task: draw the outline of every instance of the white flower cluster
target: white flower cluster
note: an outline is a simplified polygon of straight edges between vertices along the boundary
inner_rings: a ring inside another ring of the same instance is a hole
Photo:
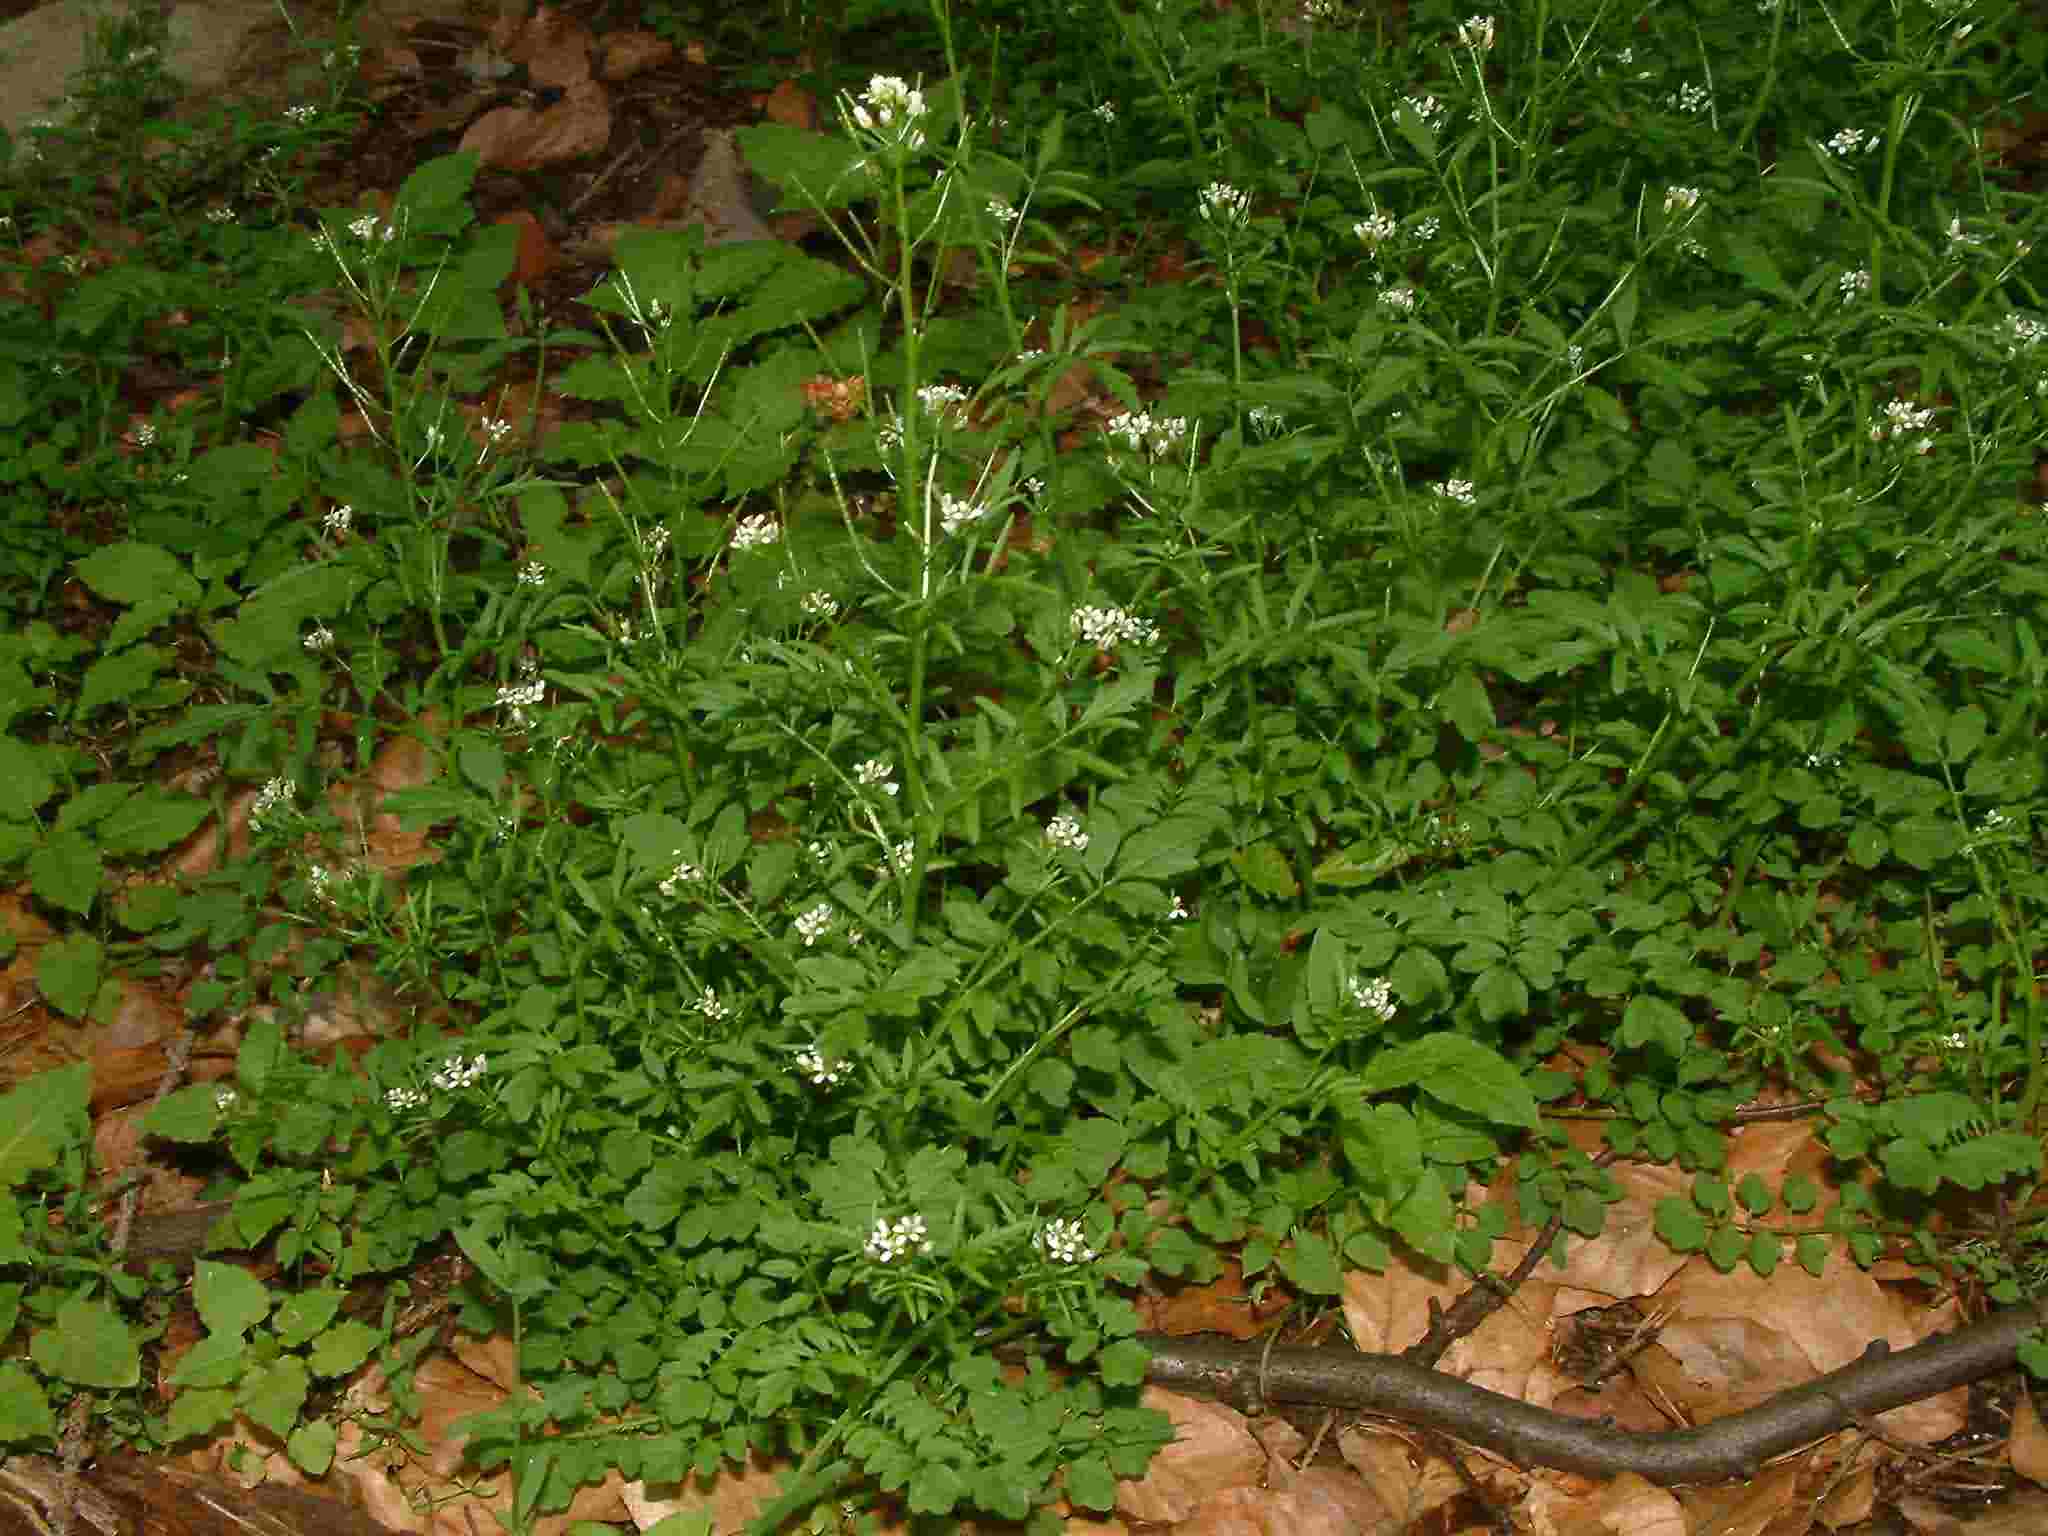
[[[523,587],[538,588],[544,587],[546,580],[546,569],[543,563],[536,559],[530,559],[520,566],[517,573],[517,584]]]
[[[1199,193],[1198,213],[1204,221],[1227,227],[1239,227],[1247,222],[1249,215],[1249,193],[1220,181],[1214,181]]]
[[[1402,98],[1404,106],[1427,127],[1434,129],[1440,126],[1447,111],[1434,95],[1407,95]]]
[[[807,617],[827,622],[836,617],[840,609],[839,601],[826,591],[814,590],[804,594],[798,604]]]
[[[1119,607],[1085,606],[1073,611],[1070,617],[1071,628],[1086,645],[1098,650],[1110,650],[1124,644],[1145,645],[1153,643],[1159,636],[1155,622],[1138,617]]]
[[[1469,507],[1476,504],[1476,491],[1473,481],[1453,478],[1432,484],[1430,488],[1433,494]]]
[[[1912,433],[1923,433],[1933,424],[1936,413],[1935,407],[1918,406],[1907,400],[1893,400],[1885,403],[1881,413],[1881,419],[1870,428],[1869,437],[1872,442],[1879,443]],[[1916,451],[1925,454],[1933,447],[1932,438],[1923,436],[1914,445]]]
[[[1846,305],[1869,292],[1872,281],[1872,274],[1866,269],[1859,269],[1843,273],[1838,280],[1838,289],[1842,303]]]
[[[1376,249],[1379,245],[1394,238],[1398,231],[1398,224],[1392,215],[1383,211],[1379,211],[1353,225],[1353,234],[1371,250]]]
[[[1256,436],[1262,440],[1269,440],[1285,430],[1285,418],[1282,412],[1266,406],[1254,406],[1247,411],[1247,421]]]
[[[1384,978],[1376,978],[1368,982],[1353,977],[1349,984],[1350,997],[1355,1005],[1383,1022],[1390,1021],[1396,1012],[1389,981]]]
[[[332,630],[317,624],[304,638],[302,642],[304,648],[309,652],[317,654],[324,653],[332,650],[335,644],[335,636]]]
[[[2039,344],[2048,336],[2048,326],[2038,320],[2015,313],[2006,316],[2005,325],[2008,358],[2015,357],[2020,351],[2030,349]]]
[[[775,544],[781,538],[781,529],[769,515],[757,514],[742,519],[735,530],[732,539],[732,546],[735,551],[749,551]]]
[[[1831,136],[1823,148],[1835,158],[1847,158],[1858,153],[1868,154],[1878,147],[1881,136],[1872,131],[1859,128],[1842,128]]]
[[[879,788],[884,794],[894,797],[899,791],[900,786],[892,777],[892,765],[887,759],[871,758],[857,765],[855,775],[858,783],[864,786]]]
[[[1459,45],[1479,51],[1489,50],[1494,46],[1496,31],[1494,18],[1474,15],[1458,27],[1457,38]]]
[[[1707,109],[1711,103],[1711,96],[1707,89],[1697,84],[1688,82],[1682,85],[1678,91],[1666,97],[1666,104],[1678,111],[1688,114],[1697,114]]]
[[[1691,186],[1671,185],[1667,187],[1663,203],[1663,210],[1667,215],[1676,211],[1689,211],[1696,207],[1702,195],[1699,188]]]
[[[890,146],[899,146],[914,151],[924,148],[926,136],[917,125],[928,111],[922,91],[912,87],[900,77],[874,75],[859,99],[849,99],[846,109],[857,129]]]
[[[214,1100],[216,1111],[223,1114],[232,1110],[239,1101],[239,1092],[230,1086],[215,1089]]]
[[[897,876],[908,875],[915,864],[915,847],[914,840],[906,839],[898,842],[886,852],[887,873]]]
[[[696,1006],[697,1010],[705,1019],[715,1022],[727,1018],[731,1011],[729,1005],[719,999],[714,989],[707,987],[703,991]]]
[[[795,921],[795,928],[805,947],[812,947],[830,928],[833,916],[833,910],[829,903],[820,903],[799,916]]]
[[[394,1087],[387,1090],[383,1097],[386,1106],[394,1111],[402,1112],[421,1108],[426,1104],[428,1096],[424,1090],[411,1087]]]
[[[850,1064],[842,1060],[826,1058],[815,1044],[797,1052],[794,1069],[814,1086],[828,1088],[837,1087],[850,1072]]]
[[[252,805],[248,817],[248,825],[251,832],[260,832],[263,824],[281,806],[288,809],[296,794],[295,780],[275,776],[263,786]]]
[[[682,885],[699,881],[705,877],[701,867],[689,862],[679,860],[673,867],[669,875],[659,883],[658,891],[666,899],[673,899]]]
[[[1403,314],[1408,314],[1414,311],[1417,301],[1416,290],[1411,286],[1402,285],[1390,287],[1380,290],[1376,300],[1383,306]]]
[[[511,725],[516,729],[523,729],[532,722],[528,711],[544,703],[546,689],[544,681],[535,679],[526,682],[500,685],[496,692],[496,705],[508,711]]]
[[[1086,1242],[1085,1234],[1078,1220],[1054,1219],[1033,1236],[1033,1246],[1050,1262],[1061,1265],[1077,1265],[1092,1262],[1098,1255]]]
[[[864,1247],[866,1256],[878,1263],[885,1265],[907,1255],[930,1253],[931,1247],[924,1219],[918,1215],[911,1215],[893,1222],[879,1217]]]
[[[949,492],[941,492],[940,522],[942,534],[949,537],[981,520],[988,511],[986,504],[956,497]]]
[[[1044,834],[1047,841],[1060,848],[1075,852],[1084,852],[1089,844],[1089,835],[1082,829],[1078,819],[1070,814],[1063,813],[1052,818],[1046,825]]]
[[[1147,452],[1154,459],[1160,459],[1177,447],[1188,431],[1189,423],[1186,417],[1153,417],[1148,413],[1134,413],[1124,412],[1111,419],[1104,429],[1108,436],[1135,451]]]
[[[432,1086],[445,1092],[457,1091],[469,1087],[487,1071],[487,1058],[481,1054],[466,1058],[457,1054],[449,1056],[440,1068],[429,1077]]]
[[[922,386],[916,392],[920,404],[927,414],[949,425],[960,427],[968,424],[966,407],[970,398],[969,393],[960,386],[942,383]]]
[[[323,518],[323,531],[330,537],[338,540],[346,536],[352,529],[353,510],[351,504],[345,504],[329,510]]]

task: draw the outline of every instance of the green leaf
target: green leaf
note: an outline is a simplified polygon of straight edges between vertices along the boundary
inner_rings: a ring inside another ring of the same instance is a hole
[[[1137,1387],[1143,1384],[1151,1352],[1137,1339],[1120,1339],[1105,1347],[1098,1356],[1098,1368],[1105,1385],[1113,1387]]]
[[[1539,1124],[1537,1103],[1517,1070],[1496,1051],[1464,1036],[1440,1032],[1380,1053],[1360,1075],[1360,1091],[1369,1096],[1412,1085],[1436,1099],[1492,1123],[1532,1129]]]
[[[74,568],[76,576],[100,597],[127,606],[170,595],[184,603],[196,602],[202,593],[201,585],[177,558],[155,544],[126,542],[106,546],[77,562]]]
[[[188,1389],[179,1393],[171,1405],[167,1420],[167,1436],[173,1442],[208,1435],[232,1419],[235,1411],[234,1392],[230,1387]]]
[[[127,799],[98,825],[95,835],[103,855],[124,857],[161,852],[182,842],[210,813],[208,802],[196,796],[147,787]]]
[[[236,1405],[253,1421],[281,1439],[287,1438],[297,1421],[309,1390],[310,1380],[305,1362],[294,1356],[287,1356],[251,1373],[244,1381],[236,1396]]]
[[[173,1386],[199,1389],[230,1386],[241,1379],[246,1370],[250,1352],[247,1340],[241,1334],[209,1334],[193,1344],[179,1359],[170,1379]]]
[[[947,1463],[923,1459],[909,1482],[908,1499],[912,1512],[923,1514],[944,1514],[950,1512],[967,1494],[967,1484],[957,1470]]]
[[[1830,1250],[1830,1244],[1826,1238],[1816,1235],[1807,1235],[1798,1239],[1796,1246],[1797,1261],[1814,1278],[1822,1278]]]
[[[1737,1188],[1736,1197],[1751,1215],[1763,1215],[1770,1211],[1774,1203],[1771,1191],[1759,1175],[1753,1172],[1744,1176]]]
[[[82,1143],[89,1131],[88,1106],[92,1069],[90,1063],[80,1063],[39,1074],[0,1097],[0,1187],[14,1188],[31,1175],[54,1167],[65,1150]]]
[[[337,1313],[346,1293],[330,1287],[302,1291],[289,1296],[279,1305],[273,1325],[278,1342],[289,1348],[296,1348],[311,1339],[329,1324]]]
[[[98,893],[102,876],[101,854],[90,839],[77,831],[53,831],[29,858],[29,873],[35,895],[45,902],[81,916],[86,915]]]
[[[16,1360],[0,1362],[0,1445],[26,1448],[27,1443],[43,1441],[54,1436],[56,1428],[54,1414],[42,1385]]]
[[[1654,1227],[1658,1237],[1676,1252],[1689,1253],[1699,1251],[1707,1241],[1705,1221],[1692,1202],[1676,1197],[1666,1197],[1659,1200],[1655,1208]]]
[[[1705,1249],[1708,1260],[1718,1270],[1724,1273],[1731,1272],[1749,1253],[1749,1245],[1743,1234],[1732,1225],[1723,1224],[1717,1227],[1709,1238]]]
[[[1275,900],[1291,901],[1299,895],[1299,885],[1292,868],[1284,853],[1270,844],[1261,844],[1251,848],[1238,850],[1231,855],[1230,864],[1244,882],[1257,892]]]
[[[1787,1210],[1794,1214],[1806,1214],[1817,1206],[1820,1196],[1819,1186],[1808,1175],[1796,1174],[1788,1177],[1782,1184],[1780,1193]]]
[[[1476,1002],[1482,1019],[1489,1024],[1525,1017],[1529,1006],[1529,990],[1519,972],[1511,966],[1495,965],[1482,972],[1473,982],[1470,994]]]
[[[1291,1243],[1280,1250],[1278,1260],[1283,1272],[1299,1290],[1313,1295],[1334,1296],[1342,1293],[1343,1273],[1336,1254],[1326,1239],[1313,1232],[1299,1232]]]
[[[102,949],[97,939],[86,933],[72,933],[45,946],[38,958],[37,981],[45,998],[61,1012],[73,1018],[82,1018],[97,992],[101,969]]]
[[[346,1320],[319,1335],[308,1354],[308,1365],[314,1375],[322,1377],[343,1376],[356,1369],[381,1345],[385,1337],[383,1330],[358,1320]]]
[[[1684,1056],[1691,1036],[1691,1028],[1683,1013],[1671,1003],[1660,997],[1638,994],[1627,1004],[1618,1036],[1619,1044],[1628,1048],[1653,1047],[1674,1058]]]
[[[56,792],[56,782],[44,766],[49,756],[48,750],[31,746],[0,733],[0,818],[26,822],[34,817],[39,807]]]
[[[1107,1511],[1115,1507],[1117,1480],[1106,1458],[1098,1455],[1087,1455],[1069,1462],[1064,1469],[1064,1490],[1069,1501],[1080,1507],[1098,1511]]]
[[[1704,1172],[1695,1173],[1692,1183],[1692,1197],[1696,1205],[1707,1214],[1718,1217],[1726,1216],[1731,1208],[1729,1192],[1724,1182]]]
[[[1767,1278],[1773,1273],[1781,1258],[1781,1241],[1775,1234],[1759,1231],[1752,1234],[1749,1242],[1748,1259],[1752,1269],[1758,1276]]]
[[[1455,1234],[1451,1202],[1443,1180],[1435,1169],[1425,1169],[1410,1192],[1390,1213],[1389,1223],[1397,1234],[1420,1255],[1438,1263],[1450,1264],[1455,1254]]]
[[[216,1102],[221,1087],[213,1083],[193,1083],[174,1091],[149,1109],[144,1118],[143,1127],[146,1134],[185,1144],[203,1143],[211,1139],[220,1127],[220,1113]]]
[[[1478,745],[1493,733],[1496,722],[1493,706],[1484,684],[1472,668],[1461,669],[1439,695],[1438,704],[1468,743]]]
[[[313,1476],[324,1476],[332,1463],[337,1443],[337,1429],[331,1421],[322,1420],[300,1426],[292,1432],[287,1442],[287,1451],[292,1463],[302,1471]]]
[[[272,1299],[262,1282],[237,1265],[201,1259],[195,1266],[193,1289],[195,1304],[202,1320],[210,1331],[217,1334],[241,1335],[269,1314]]]
[[[30,1356],[46,1374],[77,1386],[106,1389],[129,1388],[140,1381],[140,1356],[137,1343],[124,1319],[104,1300],[74,1297],[59,1305],[51,1327],[34,1330],[30,1344]]]

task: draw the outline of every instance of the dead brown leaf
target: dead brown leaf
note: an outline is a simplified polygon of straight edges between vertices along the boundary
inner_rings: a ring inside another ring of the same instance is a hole
[[[1121,1481],[1117,1488],[1117,1509],[1129,1519],[1144,1522],[1176,1522],[1188,1518],[1204,1501],[1229,1488],[1256,1486],[1264,1471],[1266,1458],[1244,1415],[1222,1404],[1188,1397],[1149,1387],[1143,1394],[1144,1406],[1166,1414],[1173,1423],[1176,1438],[1154,1457],[1143,1478]]]

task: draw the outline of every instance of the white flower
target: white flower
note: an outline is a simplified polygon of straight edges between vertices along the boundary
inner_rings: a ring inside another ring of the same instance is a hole
[[[1947,254],[1951,259],[1958,259],[1961,252],[1967,248],[1983,244],[1983,237],[1969,233],[1958,215],[1952,218],[1946,232],[1949,243]]]
[[[1046,483],[1041,477],[1032,476],[1026,478],[1022,483],[1022,488],[1027,496],[1034,500],[1042,498],[1046,490]]]
[[[1109,421],[1104,430],[1112,440],[1120,440],[1132,450],[1147,452],[1154,459],[1162,458],[1177,447],[1188,431],[1189,423],[1186,417],[1168,417],[1154,418],[1149,414],[1123,412]]]
[[[898,793],[899,784],[891,778],[892,767],[887,759],[874,758],[861,762],[856,768],[856,781],[864,786],[878,787],[886,794],[892,797]]]
[[[1866,268],[1843,273],[1837,282],[1842,301],[1845,305],[1869,291],[1872,279],[1870,272]]]
[[[1859,128],[1842,128],[1830,137],[1824,147],[1828,153],[1838,158],[1845,158],[1858,152],[1869,153],[1878,147],[1880,136],[1873,132]]]
[[[833,916],[833,910],[829,903],[820,903],[799,916],[795,922],[795,928],[805,947],[811,947],[830,927]]]
[[[986,204],[986,210],[991,217],[1006,226],[1015,222],[1019,216],[1018,211],[1011,205],[999,198],[993,198]]]
[[[1283,431],[1285,427],[1285,418],[1281,412],[1265,406],[1253,406],[1247,413],[1247,421],[1256,435],[1262,439],[1269,439]]]
[[[1092,1262],[1098,1254],[1087,1245],[1084,1232],[1078,1220],[1054,1219],[1033,1236],[1034,1247],[1051,1262],[1060,1265],[1076,1265]]]
[[[1476,495],[1474,483],[1468,480],[1454,478],[1433,484],[1430,488],[1434,494],[1467,506],[1476,504]]]
[[[1987,811],[1981,822],[1980,830],[1987,833],[2012,825],[2012,817],[1998,808]]]
[[[237,222],[237,215],[231,206],[221,204],[208,209],[205,216],[208,222],[216,224],[229,224]]]
[[[1204,221],[1231,227],[1241,226],[1247,221],[1249,212],[1249,194],[1221,181],[1214,181],[1199,193],[1198,213]]]
[[[908,875],[915,863],[915,849],[914,840],[906,839],[898,842],[887,853],[888,872],[897,876]],[[857,942],[857,935],[849,934],[849,942]]]
[[[912,87],[900,77],[874,75],[859,99],[845,98],[843,109],[858,130],[888,146],[919,150],[925,146],[925,134],[916,126],[928,110],[921,90]]]
[[[1825,770],[1839,767],[1840,759],[1837,754],[1824,754],[1808,752],[1802,759],[1803,765],[1811,770]]]
[[[1138,617],[1119,607],[1083,606],[1072,611],[1069,625],[1086,645],[1097,650],[1111,650],[1122,644],[1148,645],[1158,638],[1158,628],[1152,621]]]
[[[1398,224],[1390,214],[1381,211],[1355,223],[1353,227],[1353,234],[1369,248],[1374,248],[1382,242],[1392,239],[1398,231]]]
[[[921,387],[917,390],[917,398],[926,413],[956,426],[966,425],[965,407],[970,397],[967,391],[959,386],[947,384],[934,384]]]
[[[878,1218],[864,1248],[865,1255],[876,1262],[886,1265],[908,1254],[923,1254],[931,1251],[925,1220],[919,1215],[910,1215],[894,1222]]]
[[[248,826],[252,832],[261,831],[261,825],[279,805],[289,806],[296,793],[295,781],[281,777],[273,777],[261,789],[251,807],[248,818]]]
[[[702,993],[696,1006],[698,1012],[708,1020],[717,1021],[728,1017],[730,1013],[729,1005],[719,999],[714,989],[706,987]]]
[[[1457,40],[1461,46],[1480,51],[1489,50],[1495,45],[1495,18],[1474,15],[1458,27]]]
[[[1180,895],[1176,893],[1172,898],[1166,917],[1167,921],[1178,921],[1187,920],[1191,915]]]
[[[352,505],[345,504],[328,511],[323,519],[323,531],[333,538],[339,539],[345,536],[351,531],[353,514]]]
[[[1082,829],[1078,820],[1071,815],[1063,813],[1052,818],[1046,825],[1044,834],[1047,841],[1060,848],[1075,852],[1084,852],[1090,842],[1089,835]]]
[[[1440,228],[1440,219],[1434,215],[1425,217],[1417,223],[1412,232],[1412,238],[1417,243],[1427,243],[1434,239]]]
[[[1698,205],[1702,192],[1696,187],[1675,185],[1667,186],[1663,205],[1664,213],[1669,214],[1675,211],[1689,211]]]
[[[284,115],[293,122],[302,125],[313,120],[318,114],[318,108],[311,105],[297,105],[284,109]]]
[[[1379,303],[1383,306],[1405,314],[1413,312],[1417,301],[1416,290],[1411,286],[1402,285],[1385,288],[1380,290],[1377,297]]]
[[[681,886],[705,879],[703,868],[692,863],[679,860],[674,865],[670,873],[658,884],[658,890],[664,898],[673,899]]]
[[[529,722],[528,710],[543,704],[545,697],[545,682],[536,680],[523,683],[502,684],[497,688],[495,700],[497,706],[508,711],[511,723],[516,728],[524,728]]]
[[[1377,978],[1367,982],[1353,977],[1348,988],[1353,1004],[1383,1022],[1390,1021],[1396,1011],[1389,982],[1384,978]]]
[[[441,1068],[432,1074],[429,1080],[432,1086],[445,1092],[457,1091],[469,1087],[487,1071],[487,1058],[481,1054],[467,1058],[455,1053],[446,1058]]]
[[[813,860],[821,864],[828,864],[832,861],[835,851],[829,843],[822,840],[812,840],[806,844],[806,851]]]
[[[2018,352],[2038,345],[2048,334],[2048,326],[2037,320],[2015,313],[2007,314],[2004,324],[2006,333],[2008,358],[2016,356]]]
[[[1694,115],[1707,109],[1711,100],[1710,93],[1703,87],[1689,82],[1682,85],[1678,92],[1666,97],[1666,104],[1681,112]]]
[[[1432,95],[1411,95],[1402,97],[1403,103],[1411,113],[1421,121],[1424,126],[1434,128],[1439,125],[1445,114],[1445,107]]]
[[[1102,102],[1092,109],[1094,115],[1105,124],[1114,124],[1117,119],[1117,113],[1113,105],[1107,102]]]
[[[828,621],[836,617],[840,608],[838,601],[827,592],[816,590],[805,593],[798,604],[805,615],[814,619]]]
[[[217,1113],[225,1113],[231,1110],[239,1100],[238,1091],[230,1086],[215,1089],[214,1098]]]
[[[1923,431],[1933,424],[1936,412],[1934,407],[1921,407],[1904,400],[1893,400],[1885,403],[1882,412],[1882,420],[1872,426],[1869,435],[1872,442],[1882,442],[1892,437]]]
[[[384,1094],[384,1101],[388,1108],[402,1112],[423,1107],[427,1101],[427,1095],[424,1090],[410,1087],[393,1087]]]
[[[732,545],[736,551],[749,551],[771,545],[779,541],[781,534],[779,526],[769,515],[757,514],[742,519],[733,534]]]
[[[797,1052],[794,1069],[809,1080],[813,1086],[829,1088],[837,1086],[850,1071],[850,1065],[844,1061],[825,1058],[815,1044]]]
[[[539,588],[544,586],[546,581],[546,569],[543,563],[536,559],[530,559],[520,566],[517,575],[518,584],[526,587]]]
[[[1575,343],[1567,344],[1566,353],[1566,360],[1569,369],[1575,374],[1580,370],[1584,357],[1584,349],[1582,345]]]
[[[308,652],[319,653],[332,650],[335,643],[334,633],[324,626],[316,625],[314,629],[304,637],[303,646]]]
[[[985,504],[957,498],[949,492],[941,492],[941,530],[944,535],[950,536],[980,520],[988,510]]]

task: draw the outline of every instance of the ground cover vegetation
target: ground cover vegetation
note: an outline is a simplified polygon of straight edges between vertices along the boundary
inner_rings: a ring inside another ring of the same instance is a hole
[[[1656,1214],[1666,1243],[1760,1273],[1905,1258],[1985,1302],[2034,1299],[2048,1281],[2041,1175],[2045,518],[2023,501],[2048,422],[2040,193],[1997,149],[2046,76],[2048,37],[2007,6],[1915,0],[1627,6],[1558,0],[1504,15],[1018,2],[932,12],[857,3],[821,25],[827,126],[742,128],[746,163],[821,232],[803,247],[631,230],[574,325],[539,325],[513,286],[515,232],[472,220],[473,156],[430,159],[380,208],[306,206],[304,169],[359,121],[346,35],[326,40],[330,96],[287,118],[165,124],[145,22],[111,36],[81,116],[14,139],[2,213],[0,857],[48,928],[33,971],[45,1007],[84,1022],[118,1002],[118,980],[207,959],[180,995],[196,1031],[236,1020],[233,1073],[162,1094],[147,1129],[232,1204],[224,1238],[275,1247],[277,1279],[202,1260],[192,1281],[204,1336],[144,1392],[176,1275],[120,1268],[90,1173],[89,1062],[35,1076],[0,1100],[0,1443],[50,1449],[78,1403],[110,1439],[164,1448],[248,1417],[319,1473],[336,1454],[338,1384],[376,1358],[401,1418],[431,1334],[394,1326],[413,1268],[452,1241],[471,1265],[460,1321],[516,1338],[524,1397],[468,1425],[477,1466],[517,1472],[516,1529],[610,1467],[656,1481],[768,1450],[797,1464],[764,1528],[884,1494],[916,1516],[1103,1510],[1161,1442],[1133,1297],[1235,1264],[1310,1315],[1396,1250],[1480,1274],[1506,1218],[1476,1194],[1513,1163],[1521,1218],[1597,1236],[1613,1184],[1569,1126],[1596,1121],[1609,1151],[1694,1175]],[[1805,1106],[1826,1158],[1780,1187],[1722,1179],[1725,1127],[1756,1106]],[[308,994],[354,966],[418,1005],[410,1030],[320,1053],[301,1037]],[[360,811],[351,792],[402,737],[428,769]],[[247,839],[181,879],[160,868],[210,818]],[[199,383],[139,423],[123,394],[148,369]],[[80,233],[111,205],[135,239],[110,251]],[[542,438],[529,414],[545,389],[581,408]],[[859,57],[884,27],[898,65]]]

